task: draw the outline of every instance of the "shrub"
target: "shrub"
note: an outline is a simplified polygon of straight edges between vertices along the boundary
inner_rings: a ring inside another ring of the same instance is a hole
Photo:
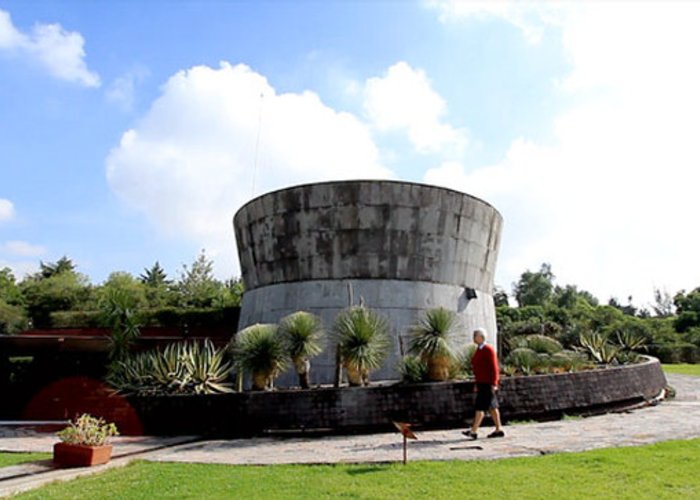
[[[300,386],[305,389],[309,387],[310,358],[316,356],[322,352],[322,342],[324,333],[321,321],[319,317],[309,313],[300,311],[287,316],[281,320],[279,327],[284,347],[292,361],[298,374]]]
[[[274,379],[284,370],[287,364],[288,357],[280,335],[278,326],[273,324],[256,324],[239,331],[232,343],[231,348],[235,365],[241,373],[249,373],[252,377],[253,388],[257,390],[268,390],[273,388]]]
[[[119,434],[114,423],[107,424],[104,419],[95,417],[88,414],[83,414],[71,422],[69,426],[56,434],[64,443],[91,446],[101,446],[108,443],[110,438]]]
[[[561,344],[556,340],[547,336],[538,334],[526,336],[526,347],[527,347],[538,353],[551,354],[559,352],[563,349]]]
[[[457,321],[456,314],[452,311],[442,308],[434,308],[424,312],[415,325],[410,328],[409,352],[421,358],[427,365],[429,380],[438,381],[447,380],[450,376],[450,367],[455,359],[452,341]]]
[[[471,361],[475,351],[476,351],[477,347],[475,344],[470,344],[458,355],[457,361],[459,368],[460,374],[463,376],[469,377],[473,376],[473,369]]]
[[[514,367],[523,374],[528,375],[532,374],[537,366],[539,366],[540,362],[536,352],[528,348],[517,348],[512,350],[506,359],[506,364],[510,365]]]
[[[338,345],[341,361],[345,367],[349,383],[353,385],[367,385],[369,381],[369,373],[380,367],[387,354],[389,345],[388,332],[388,325],[386,320],[373,311],[363,306],[355,306],[346,309],[340,313],[335,322],[333,331]]]
[[[417,356],[404,356],[399,365],[399,371],[402,377],[402,381],[406,383],[416,383],[423,382],[427,379],[428,369],[427,364]]]

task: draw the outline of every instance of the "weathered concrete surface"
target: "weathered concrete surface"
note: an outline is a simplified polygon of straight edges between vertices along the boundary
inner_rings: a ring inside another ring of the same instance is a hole
[[[460,323],[455,339],[455,346],[465,346],[471,342],[471,331],[478,326],[487,329],[490,342],[495,345],[496,322],[494,304],[491,295],[477,292],[477,299],[468,300],[464,287],[454,285],[394,280],[312,280],[266,286],[246,292],[240,326],[258,323],[275,323],[285,316],[299,310],[309,311],[320,316],[326,329],[330,330],[337,315],[349,305],[351,294],[356,304],[361,300],[369,307],[379,312],[389,321],[391,345],[388,357],[383,367],[371,376],[376,380],[397,378],[396,366],[401,358],[401,345],[407,346],[407,331],[424,310],[440,306],[456,312]],[[330,347],[313,360],[312,383],[332,383],[335,364],[334,350]],[[281,376],[278,382],[281,387],[298,384],[296,375],[290,371]]]
[[[433,186],[393,181],[348,181],[303,185],[269,193],[253,200],[241,208],[235,216],[234,223],[243,277],[248,290],[271,284],[305,280],[356,278],[381,278],[454,284],[491,293],[502,224],[501,215],[486,202],[463,193]]]
[[[486,327],[494,346],[496,326],[492,290],[502,224],[501,215],[486,202],[457,191],[414,183],[387,181],[346,181],[304,185],[269,193],[253,200],[240,209],[233,219],[243,277],[247,290],[243,298],[239,329],[255,323],[275,323],[288,314],[300,309],[319,314],[330,329],[338,312],[363,298],[365,304],[383,314],[391,322],[393,344],[389,358],[375,377],[396,379],[400,350],[400,338],[423,310],[442,306],[457,312],[462,324],[458,344],[466,343],[470,331],[477,327]],[[331,349],[315,362],[315,383],[332,383],[334,361]],[[282,386],[296,383],[292,375],[278,381]]]

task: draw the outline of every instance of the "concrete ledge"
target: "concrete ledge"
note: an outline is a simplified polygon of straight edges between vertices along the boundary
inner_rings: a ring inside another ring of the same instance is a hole
[[[183,434],[205,434],[224,437],[259,435],[272,432],[325,432],[344,433],[390,431],[392,420],[406,421],[428,428],[442,428],[462,425],[473,413],[474,394],[472,381],[439,383],[379,385],[367,388],[322,388],[310,390],[284,390],[266,393],[252,392],[223,395],[159,397],[132,397],[128,400],[134,406],[146,433],[154,435]],[[593,413],[635,404],[654,398],[667,384],[659,361],[649,357],[644,363],[573,373],[504,378],[500,394],[502,411],[505,419],[543,419],[568,414]]]

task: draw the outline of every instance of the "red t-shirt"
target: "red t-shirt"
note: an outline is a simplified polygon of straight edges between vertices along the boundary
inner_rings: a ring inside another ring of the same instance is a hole
[[[477,348],[472,358],[471,362],[476,383],[498,385],[499,381],[499,366],[495,350],[489,344],[483,344],[482,348]]]

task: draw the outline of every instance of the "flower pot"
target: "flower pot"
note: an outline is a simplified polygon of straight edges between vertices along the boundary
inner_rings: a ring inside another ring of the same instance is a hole
[[[62,468],[73,467],[85,467],[107,463],[111,457],[113,447],[110,445],[92,446],[59,442],[54,445],[53,461],[55,465]]]

